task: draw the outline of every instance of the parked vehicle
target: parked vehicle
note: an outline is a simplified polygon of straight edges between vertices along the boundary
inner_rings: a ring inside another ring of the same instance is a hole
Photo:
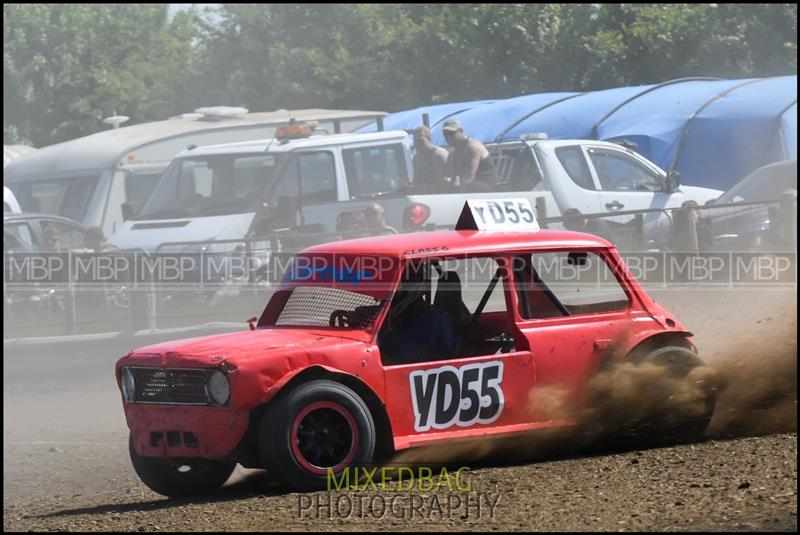
[[[86,240],[86,228],[78,223],[63,217],[46,214],[28,213],[4,213],[4,252],[63,252],[79,248],[83,248]]]
[[[703,203],[722,192],[701,188],[680,186],[677,174],[668,174],[633,151],[613,143],[583,140],[528,140],[491,147],[497,158],[502,181],[492,193],[462,193],[457,188],[432,194],[413,182],[411,175],[411,140],[405,131],[301,137],[310,135],[299,130],[290,138],[195,148],[179,153],[136,218],[126,222],[111,241],[118,247],[154,250],[164,242],[197,242],[269,235],[277,229],[294,227],[321,233],[334,233],[341,229],[342,215],[365,210],[373,202],[383,207],[386,224],[396,229],[411,230],[427,226],[451,226],[466,198],[492,199],[500,193],[526,198],[539,209],[538,217],[559,216],[573,208],[584,214],[609,213],[608,221],[620,226],[634,219],[626,210],[679,208],[687,199]],[[645,238],[654,243],[666,241],[670,221],[666,213],[657,211],[644,216]],[[205,245],[197,243],[184,246],[201,250]]]
[[[407,133],[400,131],[365,134],[316,135],[299,139],[282,138],[196,148],[181,152],[165,172],[153,192],[136,217],[126,222],[110,241],[119,248],[135,248],[155,251],[162,243],[242,239],[249,235],[266,236],[280,229],[301,228],[316,232],[334,232],[339,212],[365,209],[369,204],[378,201],[385,207],[387,224],[400,228],[407,200],[400,192],[410,183],[410,156]],[[161,248],[162,251],[205,250],[203,244]],[[211,250],[233,249],[236,244],[232,242]]]
[[[164,170],[176,154],[188,146],[259,139],[271,136],[278,125],[291,119],[317,121],[318,128],[330,131],[351,131],[385,113],[379,112],[313,109],[305,110],[282,110],[264,113],[249,113],[243,108],[201,108],[197,113],[184,115],[171,119],[112,129],[44,148],[11,162],[4,170],[4,182],[13,189],[24,210],[62,215],[88,226],[100,226],[106,236],[111,236],[126,219],[137,213]]]
[[[135,471],[147,486],[165,496],[183,496],[213,491],[224,484],[236,465],[265,469],[292,489],[320,489],[352,467],[364,466],[392,452],[416,446],[575,425],[577,414],[554,415],[531,401],[539,389],[556,385],[578,395],[595,373],[617,362],[663,366],[677,380],[703,364],[688,333],[678,320],[643,291],[609,242],[588,234],[552,230],[484,232],[453,230],[414,233],[341,241],[308,248],[297,255],[257,322],[253,317],[249,331],[166,342],[134,350],[116,362],[116,376],[130,433],[129,452]],[[714,411],[716,393],[708,382],[691,380],[698,405],[682,410],[670,405],[668,391],[655,414],[642,414],[640,425],[648,439],[674,434],[694,438],[703,433]],[[422,349],[418,338],[404,334],[415,326],[441,342]],[[533,221],[530,204],[506,210],[506,221],[523,214]],[[570,267],[579,277],[566,279],[557,274]],[[598,293],[598,279],[608,282]]]
[[[656,210],[643,216],[645,246],[661,246],[667,239],[670,227],[670,219],[664,210],[679,207],[690,199],[701,204],[720,195],[718,190],[681,185],[678,173],[667,173],[631,149],[621,144],[591,140],[549,140],[534,136],[520,141],[486,146],[494,156],[502,182],[495,187],[506,196],[525,196],[538,209],[537,217],[557,217],[576,210],[582,214],[608,214],[603,220],[612,230],[632,221],[635,216],[624,212],[640,210]],[[409,203],[423,207],[421,212],[427,214],[423,223],[438,226],[457,219],[459,208],[467,198],[488,199],[497,195],[493,192],[480,194],[451,192],[444,194],[414,194],[409,196]]]
[[[702,246],[713,250],[736,251],[745,251],[771,249],[775,251],[789,251],[794,249],[797,188],[797,160],[790,160],[763,166],[744,178],[713,202],[713,205],[743,204],[745,206],[703,210],[699,224]],[[767,205],[747,205],[747,203],[766,203],[771,202]]]

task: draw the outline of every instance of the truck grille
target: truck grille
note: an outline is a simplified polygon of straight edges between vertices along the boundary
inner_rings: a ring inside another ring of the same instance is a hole
[[[146,403],[162,403],[197,404],[204,405],[208,403],[205,388],[207,376],[211,370],[199,369],[142,368],[134,367],[135,389],[135,401]]]

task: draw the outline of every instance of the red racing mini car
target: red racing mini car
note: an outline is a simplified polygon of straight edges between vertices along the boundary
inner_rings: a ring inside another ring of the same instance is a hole
[[[207,492],[223,485],[238,462],[246,467],[265,468],[292,488],[307,489],[324,487],[328,473],[366,464],[393,451],[438,441],[512,433],[575,423],[568,419],[555,420],[530,405],[531,391],[554,384],[577,391],[608,359],[650,360],[685,370],[702,365],[688,333],[674,316],[650,299],[635,280],[611,243],[592,235],[556,230],[524,231],[453,230],[366,238],[313,246],[296,255],[256,324],[246,331],[156,344],[135,350],[119,360],[115,369],[130,433],[130,454],[136,472],[152,490],[171,497]],[[714,400],[709,398],[707,411],[688,426],[696,432],[704,430],[714,410]]]

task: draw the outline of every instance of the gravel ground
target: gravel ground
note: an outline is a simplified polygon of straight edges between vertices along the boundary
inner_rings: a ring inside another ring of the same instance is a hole
[[[443,529],[498,530],[795,530],[797,523],[797,435],[780,435],[709,441],[695,444],[550,461],[526,465],[476,469],[465,474],[462,481],[472,485],[472,491],[464,493],[442,487],[435,493],[443,507],[440,513],[428,501],[433,494],[418,493],[424,501],[412,518],[409,493],[390,490],[286,494],[258,470],[236,478],[214,496],[200,500],[166,500],[140,484],[127,460],[124,440],[100,445],[81,443],[6,447],[5,456],[15,457],[14,465],[5,464],[4,497],[4,530],[243,530],[302,529],[306,530]],[[382,512],[393,496],[398,496],[390,512]],[[473,508],[467,513],[464,502],[472,499]],[[318,505],[335,504],[329,510]]]
[[[146,488],[134,474],[127,453],[127,432],[113,376],[113,362],[125,349],[70,351],[53,356],[5,353],[4,358],[4,530],[150,531],[155,530],[434,530],[649,530],[670,531],[797,530],[796,350],[796,291],[684,294],[670,292],[655,296],[697,334],[695,341],[708,362],[725,370],[731,383],[721,398],[706,441],[644,450],[584,451],[561,458],[550,457],[533,463],[508,464],[507,460],[467,471],[464,479],[472,485],[469,493],[441,488],[436,492],[361,491],[355,492],[288,493],[271,481],[265,472],[238,469],[227,485],[216,494],[202,499],[167,500]]]

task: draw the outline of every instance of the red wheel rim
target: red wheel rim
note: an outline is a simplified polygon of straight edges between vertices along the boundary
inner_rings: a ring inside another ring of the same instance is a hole
[[[294,418],[290,432],[290,443],[293,455],[299,464],[309,472],[319,475],[326,475],[330,468],[336,473],[351,463],[357,452],[359,441],[358,427],[355,419],[349,410],[339,403],[328,401],[317,401],[303,408]],[[325,464],[326,460],[334,464]]]

